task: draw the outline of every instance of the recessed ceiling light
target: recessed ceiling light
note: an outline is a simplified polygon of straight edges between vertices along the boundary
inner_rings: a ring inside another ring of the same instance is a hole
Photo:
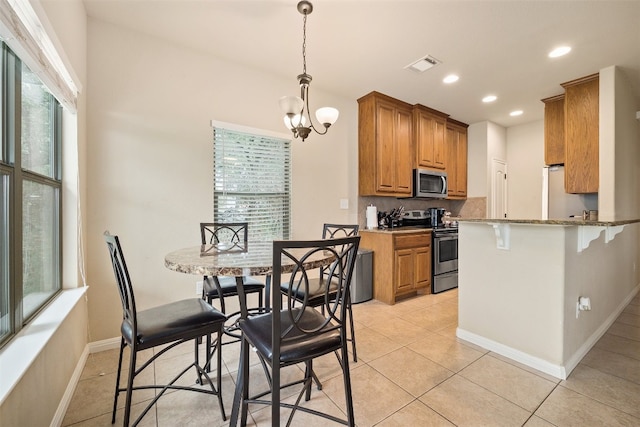
[[[453,83],[459,80],[459,78],[458,76],[454,74],[450,74],[443,79],[443,82],[448,84]]]
[[[442,62],[438,60],[429,55],[428,55],[404,67],[406,69],[410,69],[416,72],[423,72],[441,63]]]
[[[495,101],[497,98],[497,96],[493,95],[487,95],[489,96],[485,96],[482,100],[482,102],[487,103],[489,103]]]
[[[554,58],[563,56],[567,54],[571,51],[571,47],[567,46],[563,46],[555,48],[547,55],[551,58]]]
[[[523,114],[523,111],[521,110],[515,110],[510,113],[510,116],[515,117],[515,116],[519,116]]]

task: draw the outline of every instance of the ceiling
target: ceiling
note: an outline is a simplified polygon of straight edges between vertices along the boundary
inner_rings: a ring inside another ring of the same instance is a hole
[[[611,65],[619,66],[631,82],[636,95],[640,100],[640,0],[621,1],[601,0],[597,1],[487,0],[466,1],[448,0],[313,0],[314,9],[307,22],[307,70],[313,77],[310,90],[313,109],[313,87],[354,100],[375,90],[413,104],[419,103],[450,114],[452,118],[468,123],[490,121],[506,127],[543,119],[543,105],[540,100],[563,92],[560,83],[595,73]],[[88,16],[157,37],[240,64],[291,79],[292,94],[296,94],[296,75],[302,72],[302,16],[296,9],[297,0],[84,0]],[[403,67],[428,54],[439,60],[440,64],[423,73],[417,73]],[[573,50],[563,58],[547,58],[548,52],[559,45],[569,45]],[[451,72],[460,76],[459,82],[447,85],[441,80]],[[492,93],[499,98],[491,104],[482,103],[481,98]],[[508,113],[517,109],[524,111],[520,117],[511,117]]]

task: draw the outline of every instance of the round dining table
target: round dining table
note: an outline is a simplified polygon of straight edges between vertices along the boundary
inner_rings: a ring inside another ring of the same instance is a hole
[[[165,265],[168,269],[178,272],[203,276],[235,276],[240,299],[241,315],[245,318],[247,314],[246,301],[246,296],[243,289],[243,276],[266,276],[265,303],[267,309],[270,305],[270,287],[273,258],[273,241],[250,241],[248,242],[208,244],[194,246],[174,251],[165,256]],[[336,258],[332,253],[321,251],[316,251],[304,260],[303,265],[306,270],[317,268],[330,264]],[[282,273],[289,273],[293,271],[296,265],[291,259],[282,256]],[[296,258],[302,257],[309,249],[289,249]]]

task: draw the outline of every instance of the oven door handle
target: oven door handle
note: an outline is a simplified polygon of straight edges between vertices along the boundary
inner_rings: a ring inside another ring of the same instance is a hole
[[[448,235],[444,236],[435,236],[434,239],[440,241],[457,240],[459,236],[455,235],[455,236]]]

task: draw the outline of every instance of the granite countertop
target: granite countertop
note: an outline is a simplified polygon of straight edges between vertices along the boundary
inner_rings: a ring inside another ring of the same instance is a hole
[[[547,220],[533,219],[500,219],[478,218],[458,218],[459,222],[497,223],[518,224],[545,225],[581,226],[618,226],[640,222],[640,219],[634,219],[611,221],[589,220],[585,220],[581,218],[571,219],[551,219]]]
[[[399,227],[379,229],[380,228],[370,229],[361,229],[359,233],[365,232],[374,233],[397,234],[404,234],[421,232],[430,233],[432,230],[432,228],[423,227],[415,226],[407,226],[405,227]]]

